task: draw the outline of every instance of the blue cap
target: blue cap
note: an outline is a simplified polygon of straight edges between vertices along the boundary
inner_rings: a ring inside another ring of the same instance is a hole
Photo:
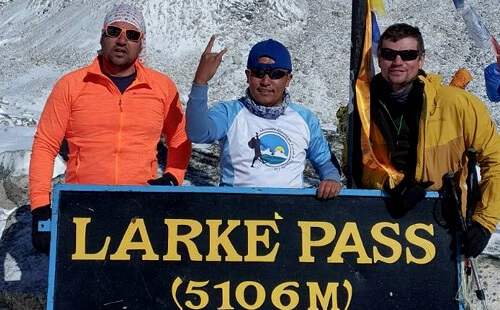
[[[262,41],[254,45],[250,51],[247,63],[247,68],[250,69],[282,69],[292,71],[292,66],[290,54],[286,47],[279,42],[271,39],[267,39],[269,40]],[[264,56],[270,58],[274,60],[274,64],[265,64],[259,63],[259,59]]]

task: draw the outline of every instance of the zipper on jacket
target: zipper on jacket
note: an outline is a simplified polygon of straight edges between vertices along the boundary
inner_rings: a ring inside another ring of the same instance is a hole
[[[118,184],[119,178],[120,177],[119,172],[119,158],[121,150],[122,137],[123,123],[123,112],[122,101],[122,97],[120,97],[119,104],[119,125],[117,141],[117,147],[115,157],[115,164],[114,168],[115,174],[114,176],[115,180],[115,185]]]
[[[79,179],[79,171],[81,158],[80,157],[80,149],[79,147],[76,153],[75,168],[76,184],[80,184]]]

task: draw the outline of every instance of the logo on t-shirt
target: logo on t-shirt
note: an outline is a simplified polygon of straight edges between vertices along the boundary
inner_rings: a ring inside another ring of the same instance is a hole
[[[293,157],[293,147],[288,137],[283,132],[278,129],[272,128],[262,130],[249,140],[248,145],[250,148],[254,150],[254,156],[251,167],[254,167],[256,160],[270,167],[281,167],[287,165]]]

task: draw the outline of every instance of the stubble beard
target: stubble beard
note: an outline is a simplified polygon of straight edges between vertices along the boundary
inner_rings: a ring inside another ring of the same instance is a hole
[[[126,68],[131,66],[135,60],[133,62],[132,60],[130,56],[131,55],[117,56],[112,54],[107,57],[108,62],[113,66],[117,68]]]
[[[106,44],[111,42],[106,42],[102,45],[103,55],[107,63],[107,64],[113,72],[119,72],[127,70],[131,66],[135,63],[136,58],[132,57],[128,48],[120,46],[115,44],[110,44],[113,46],[106,46]],[[116,49],[121,50],[116,52]]]

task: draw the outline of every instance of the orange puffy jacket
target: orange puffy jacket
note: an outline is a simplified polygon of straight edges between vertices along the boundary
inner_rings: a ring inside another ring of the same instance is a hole
[[[50,204],[50,197],[54,162],[64,136],[69,143],[69,157],[66,170],[66,183],[78,184],[129,185],[147,185],[147,180],[157,178],[157,151],[156,147],[161,135],[164,134],[168,152],[166,172],[171,173],[181,185],[191,154],[191,144],[185,133],[185,120],[177,88],[171,79],[162,73],[143,66],[140,62],[136,62],[136,79],[122,94],[111,80],[101,72],[97,56],[91,65],[69,73],[59,80],[48,98],[40,118],[33,144],[29,172],[31,209]]]

